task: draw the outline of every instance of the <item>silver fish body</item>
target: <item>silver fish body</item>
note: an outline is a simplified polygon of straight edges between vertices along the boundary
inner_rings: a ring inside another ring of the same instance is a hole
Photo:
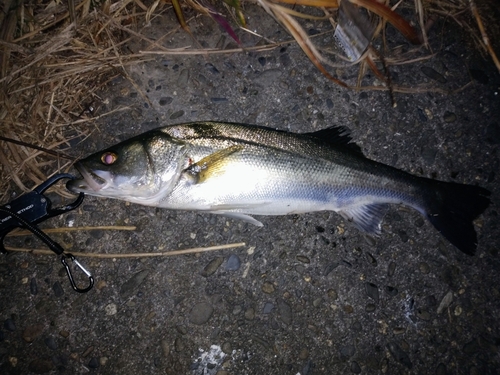
[[[141,204],[172,209],[205,211],[243,219],[258,225],[263,225],[249,215],[281,215],[328,210],[337,212],[365,232],[379,235],[383,217],[389,204],[402,204],[416,209],[459,249],[472,255],[478,243],[472,220],[485,210],[489,203],[488,191],[480,187],[442,182],[414,176],[389,166],[366,159],[351,141],[344,128],[333,127],[315,133],[297,134],[262,127],[218,122],[199,122],[164,127],[150,131],[88,157],[76,164],[84,179],[71,181],[67,185],[70,191],[120,199]]]

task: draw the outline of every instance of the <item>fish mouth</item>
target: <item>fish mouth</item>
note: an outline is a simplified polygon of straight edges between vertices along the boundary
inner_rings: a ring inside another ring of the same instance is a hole
[[[76,193],[85,192],[92,190],[95,192],[99,192],[107,183],[107,181],[93,172],[88,170],[82,163],[79,162],[75,164],[75,168],[79,171],[83,178],[84,179],[79,179],[71,180],[65,185],[69,190]]]

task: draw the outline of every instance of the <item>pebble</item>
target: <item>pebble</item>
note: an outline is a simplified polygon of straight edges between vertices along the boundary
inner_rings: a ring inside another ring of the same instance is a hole
[[[274,308],[275,307],[273,303],[269,302],[266,302],[263,308],[262,314],[270,314]]]
[[[368,252],[366,252],[366,258],[369,264],[375,267],[377,266],[377,260]]]
[[[213,308],[209,303],[205,302],[201,302],[201,303],[196,304],[192,309],[189,315],[189,321],[194,324],[199,325],[205,324],[210,319],[213,314],[214,309]]]
[[[64,295],[64,291],[60,282],[58,281],[57,281],[53,284],[52,289],[53,291],[55,296],[57,297],[61,297]]]
[[[226,341],[222,344],[221,348],[223,352],[223,353],[230,354],[232,351],[232,345],[229,341]]]
[[[206,277],[207,277],[215,273],[222,263],[223,263],[224,259],[223,257],[217,257],[213,259],[212,259],[205,267],[201,273],[201,276]]]
[[[452,123],[456,121],[457,117],[454,113],[447,111],[446,111],[443,116],[443,120],[447,123]]]
[[[446,83],[447,81],[445,77],[434,69],[430,67],[425,67],[425,66],[421,68],[421,70],[425,75],[434,80],[440,83]]]
[[[361,368],[357,362],[355,361],[354,360],[351,364],[351,372],[357,374],[361,373]]]
[[[173,102],[173,98],[171,97],[161,97],[159,101],[159,105],[162,106],[164,106],[172,103]]]
[[[309,356],[309,350],[306,348],[302,348],[299,353],[298,357],[300,358],[298,359],[304,360],[308,358]]]
[[[100,364],[98,359],[97,357],[93,357],[89,360],[88,365],[88,367],[92,369],[96,369],[98,368]]]
[[[394,275],[396,267],[396,263],[391,261],[388,266],[387,273],[389,277],[392,277]]]
[[[298,261],[303,263],[308,264],[310,263],[310,259],[306,256],[301,255],[297,255],[296,258]]]
[[[4,321],[4,327],[7,331],[14,332],[16,329],[16,325],[13,319],[9,318]]]
[[[175,112],[170,115],[170,119],[172,120],[177,119],[183,116],[185,112],[183,111],[185,110],[179,110]]]
[[[448,291],[441,301],[437,309],[437,314],[441,314],[443,311],[449,307],[453,299],[453,293],[452,291]]]
[[[141,285],[149,274],[150,271],[146,269],[140,271],[133,275],[130,279],[123,283],[120,289],[120,294],[121,298],[126,299],[130,298],[131,296],[135,294],[136,289]]]
[[[232,310],[233,315],[237,315],[241,313],[242,309],[243,308],[239,305],[235,305],[237,306],[234,306],[233,311]]]
[[[413,365],[407,353],[395,342],[390,342],[386,345],[390,353],[395,360],[399,362],[405,366],[409,369],[411,369]]]
[[[44,338],[44,342],[47,347],[52,350],[56,350],[58,347],[56,340],[51,336]]]
[[[111,316],[115,315],[117,312],[117,305],[113,303],[111,303],[105,306],[105,311],[106,315]]]
[[[31,295],[37,295],[38,293],[38,289],[37,285],[36,278],[31,278],[30,283],[30,291]]]
[[[275,290],[274,285],[272,283],[268,282],[264,282],[262,286],[262,291],[267,294],[270,294],[274,292]]]
[[[367,296],[373,299],[375,303],[378,303],[379,301],[379,293],[377,285],[369,282],[365,283],[365,288]]]
[[[417,317],[425,321],[429,321],[431,318],[430,313],[428,311],[421,309],[417,309],[416,314]]]
[[[422,274],[428,274],[430,272],[430,268],[428,264],[424,262],[420,262],[419,265],[419,269]]]
[[[386,293],[393,297],[394,295],[395,297],[398,293],[398,289],[394,287],[390,286],[386,286],[385,289]]]
[[[345,345],[340,348],[340,352],[341,356],[348,358],[352,357],[355,354],[356,350],[355,346],[353,345]]]
[[[376,310],[376,305],[372,303],[370,303],[365,306],[365,311],[368,312],[372,312]]]
[[[23,340],[29,343],[31,343],[43,332],[44,328],[45,327],[41,324],[34,324],[36,325],[31,325],[25,328],[22,335]]]
[[[255,310],[251,307],[246,310],[244,315],[246,320],[253,320],[255,317]]]
[[[241,264],[241,261],[237,254],[232,254],[228,259],[225,268],[229,271],[236,271],[240,268]]]

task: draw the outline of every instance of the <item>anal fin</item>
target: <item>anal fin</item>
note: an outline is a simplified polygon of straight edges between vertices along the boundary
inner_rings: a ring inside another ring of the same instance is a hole
[[[381,224],[389,206],[388,204],[368,204],[370,205],[357,206],[349,208],[346,208],[338,212],[343,218],[351,222],[359,229],[369,234],[378,235],[381,233]]]
[[[235,212],[221,211],[209,211],[210,213],[224,216],[232,219],[236,219],[241,220],[259,227],[262,227],[263,225],[261,222],[252,217],[252,216],[240,213]]]

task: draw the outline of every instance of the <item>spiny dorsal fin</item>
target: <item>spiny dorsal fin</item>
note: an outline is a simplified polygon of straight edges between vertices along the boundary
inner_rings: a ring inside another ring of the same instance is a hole
[[[207,156],[195,163],[189,166],[185,171],[187,173],[191,175],[194,183],[202,183],[208,179],[224,173],[224,168],[228,158],[231,155],[242,150],[245,147],[241,145],[235,145],[215,152]]]
[[[359,146],[352,142],[352,139],[350,135],[350,131],[347,127],[341,126],[333,126],[315,132],[305,133],[304,134],[322,143],[336,146],[341,145],[353,151],[362,155],[362,151]]]

